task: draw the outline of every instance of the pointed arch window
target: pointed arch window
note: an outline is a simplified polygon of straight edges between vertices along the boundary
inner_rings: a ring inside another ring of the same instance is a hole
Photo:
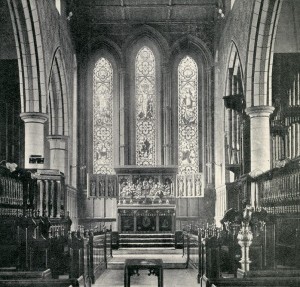
[[[96,63],[93,72],[93,174],[113,174],[113,69],[111,63],[105,58],[100,58]]]
[[[156,159],[156,122],[157,118],[156,109],[156,82],[155,61],[155,57],[150,48],[144,46],[138,51],[135,61],[135,84],[136,128],[136,165],[146,165],[151,166],[155,165]]]
[[[195,173],[199,173],[199,160],[198,121],[198,68],[196,62],[191,57],[187,56],[180,61],[178,68],[178,165],[180,174]]]

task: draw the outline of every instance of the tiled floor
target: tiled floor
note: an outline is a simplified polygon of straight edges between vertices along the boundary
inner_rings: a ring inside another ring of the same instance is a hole
[[[197,271],[192,269],[164,269],[164,287],[199,287],[199,284],[197,284]],[[124,270],[106,270],[97,280],[93,286],[94,287],[116,287],[124,287]],[[131,276],[131,287],[147,287],[157,286],[157,277],[153,276],[154,275],[149,276],[146,270],[140,271],[140,276]]]

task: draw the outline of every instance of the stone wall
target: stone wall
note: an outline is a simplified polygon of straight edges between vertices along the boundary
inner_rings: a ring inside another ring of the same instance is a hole
[[[235,43],[239,54],[245,84],[245,71],[246,67],[250,26],[252,17],[252,12],[254,0],[249,1],[247,0],[240,0],[235,2],[230,13],[228,13],[225,19],[220,19],[219,28],[220,40],[216,44],[215,71],[215,97],[214,101],[215,137],[215,162],[218,163],[225,162],[224,141],[224,112],[225,110],[223,98],[225,96],[226,86],[226,79],[228,67],[228,63],[232,44]],[[218,175],[215,180],[215,186],[218,187],[224,184],[225,166],[221,166],[222,173],[218,172]],[[219,165],[215,167],[219,169]]]
[[[16,59],[17,57],[16,49],[15,45],[13,29],[9,12],[8,6],[6,1],[2,1],[0,7],[0,55],[0,59]]]
[[[74,62],[74,55],[75,51],[73,45],[69,27],[69,22],[64,14],[60,15],[54,4],[54,1],[43,0],[36,1],[39,15],[42,37],[45,62],[46,70],[46,77],[48,80],[50,72],[53,58],[55,51],[59,47],[62,53],[65,65],[65,69],[70,95],[72,95],[73,68]]]

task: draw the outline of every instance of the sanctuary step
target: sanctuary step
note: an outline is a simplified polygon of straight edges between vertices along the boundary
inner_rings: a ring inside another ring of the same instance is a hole
[[[133,234],[129,233],[127,234],[120,234],[119,239],[119,244],[120,248],[153,248],[162,247],[160,248],[174,247],[175,241],[175,239],[174,234],[170,233],[154,233],[156,234],[143,233]]]
[[[123,248],[113,252],[113,258],[110,259],[108,263],[108,269],[124,269],[124,264],[126,259],[162,259],[163,263],[163,268],[168,269],[185,269],[187,266],[186,257],[182,257],[182,250],[177,250],[174,248],[166,248],[163,253],[161,248]]]

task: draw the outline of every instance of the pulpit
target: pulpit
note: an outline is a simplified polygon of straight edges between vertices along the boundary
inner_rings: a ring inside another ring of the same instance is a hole
[[[161,233],[166,232],[171,233],[175,232],[176,211],[175,198],[175,187],[177,167],[173,166],[163,167],[165,166],[153,167],[129,166],[124,166],[115,168],[117,176],[118,188],[118,228],[120,233]]]

